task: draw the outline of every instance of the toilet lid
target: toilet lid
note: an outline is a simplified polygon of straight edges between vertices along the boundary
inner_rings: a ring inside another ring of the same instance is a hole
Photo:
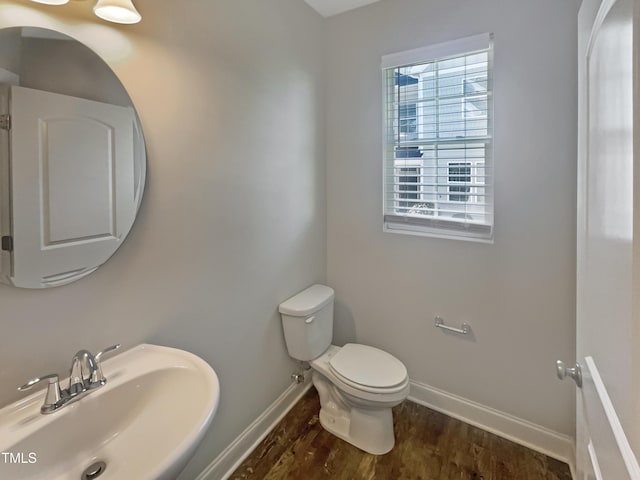
[[[357,344],[346,344],[328,363],[334,372],[351,381],[366,387],[387,388],[402,384],[407,378],[407,370],[403,363],[385,351],[369,346]]]

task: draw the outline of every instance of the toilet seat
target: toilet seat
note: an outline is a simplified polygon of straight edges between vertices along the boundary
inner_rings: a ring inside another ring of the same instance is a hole
[[[387,352],[370,346],[358,344],[347,344],[328,360],[329,368],[339,381],[360,391],[382,394],[389,393],[395,393],[403,390],[407,387],[408,377],[406,368],[402,362]]]

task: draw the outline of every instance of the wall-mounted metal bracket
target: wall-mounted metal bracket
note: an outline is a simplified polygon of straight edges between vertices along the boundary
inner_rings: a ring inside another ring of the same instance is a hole
[[[3,130],[11,130],[11,116],[8,114],[0,114],[0,129]]]
[[[2,236],[1,239],[1,250],[10,252],[13,251],[13,237],[11,236]]]

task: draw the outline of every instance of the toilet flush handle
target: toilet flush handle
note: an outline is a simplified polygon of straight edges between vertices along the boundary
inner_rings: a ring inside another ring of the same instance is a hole
[[[316,316],[312,316],[310,317],[306,319],[305,318],[305,322],[306,324],[310,324],[314,321],[315,317]]]

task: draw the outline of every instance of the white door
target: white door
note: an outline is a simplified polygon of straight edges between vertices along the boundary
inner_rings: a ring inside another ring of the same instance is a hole
[[[637,456],[640,451],[640,303],[640,162],[638,135],[640,131],[640,89],[634,76],[640,74],[636,31],[640,25],[634,18],[639,12],[640,0],[583,0],[579,16],[579,150],[578,173],[577,266],[577,361],[582,370],[583,384],[577,391],[577,479],[640,480]]]
[[[123,240],[133,222],[137,206],[134,190],[134,114],[132,109],[12,85],[10,89],[10,115],[11,217],[13,242],[11,282],[17,286],[36,288],[64,284],[90,273],[107,260]]]

